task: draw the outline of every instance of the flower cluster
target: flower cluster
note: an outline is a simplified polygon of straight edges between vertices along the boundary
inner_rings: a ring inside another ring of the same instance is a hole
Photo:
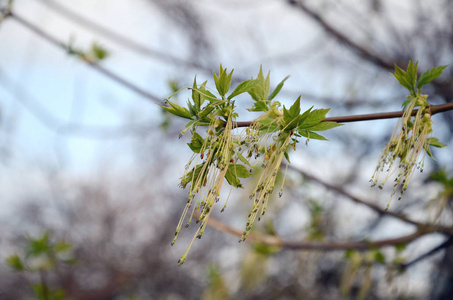
[[[300,96],[289,109],[280,109],[280,102],[273,100],[283,86],[286,78],[270,93],[270,79],[269,74],[265,77],[261,68],[256,79],[247,80],[239,84],[234,91],[227,95],[231,85],[232,73],[220,66],[219,74],[213,74],[217,96],[206,87],[206,82],[198,86],[195,78],[192,88],[192,101],[188,103],[188,109],[166,99],[168,106],[161,106],[168,112],[190,120],[181,135],[190,130],[192,138],[188,145],[194,153],[187,165],[179,186],[185,188],[190,185],[188,198],[180,220],[177,226],[172,246],[175,242],[183,225],[187,228],[195,217],[198,228],[187,249],[180,259],[179,264],[184,262],[195,239],[202,237],[215,204],[220,201],[220,192],[226,179],[231,187],[242,188],[240,178],[248,178],[255,168],[261,168],[259,179],[249,198],[253,203],[241,240],[245,240],[255,221],[260,219],[265,213],[269,200],[274,190],[275,182],[284,157],[289,162],[288,151],[291,147],[295,149],[298,138],[303,137],[323,140],[327,139],[314,132],[330,129],[341,125],[334,122],[323,122],[328,109],[309,109],[301,113]],[[250,111],[262,113],[245,130],[239,131],[236,121],[238,115],[235,111],[235,96],[247,92],[255,102]],[[198,127],[207,127],[204,137],[197,132]],[[284,179],[278,195],[282,195]],[[227,199],[221,210],[226,209]]]
[[[407,70],[405,71],[396,66],[394,75],[399,82],[411,92],[403,104],[404,110],[402,117],[399,121],[391,137],[390,141],[386,146],[382,153],[374,174],[371,179],[372,187],[377,185],[381,190],[393,173],[397,173],[393,183],[393,189],[387,209],[392,198],[399,188],[400,194],[399,201],[407,188],[415,170],[418,169],[423,173],[425,155],[427,154],[432,157],[429,145],[437,147],[444,147],[445,145],[441,143],[435,138],[430,136],[432,132],[432,124],[430,106],[427,100],[427,95],[421,94],[420,90],[422,86],[439,76],[445,66],[436,68],[428,71],[420,77],[417,85],[417,65],[410,61]],[[380,175],[385,169],[387,173],[385,178],[381,183],[379,180]]]

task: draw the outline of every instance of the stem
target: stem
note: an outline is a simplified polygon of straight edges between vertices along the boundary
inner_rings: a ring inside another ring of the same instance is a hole
[[[41,270],[42,271],[39,271],[40,278],[42,290],[43,295],[44,299],[49,300],[50,300],[49,295],[48,285],[47,287],[45,272]]]
[[[395,238],[372,241],[368,241],[364,240],[360,241],[344,242],[326,242],[322,243],[291,240],[283,240],[276,236],[256,234],[249,234],[246,239],[255,243],[262,243],[267,245],[280,247],[291,250],[309,250],[332,251],[339,251],[351,249],[358,250],[366,250],[370,249],[409,243],[427,234],[432,233],[432,231],[419,229],[414,233]],[[217,230],[239,237],[242,237],[242,231],[233,228],[211,217],[207,222],[212,227]]]
[[[403,117],[404,111],[395,111],[393,112],[388,112],[368,114],[356,115],[343,116],[331,117],[326,118],[322,121],[326,122],[328,121],[330,122],[345,123],[352,122],[365,121],[387,119],[394,118],[398,118]],[[435,105],[430,105],[431,111],[432,116],[437,113],[445,112],[453,109],[453,103],[445,103],[447,104]],[[243,122],[237,122],[237,127],[248,127],[253,122],[249,121]],[[416,116],[418,109],[414,109],[411,114],[411,116]]]
[[[85,59],[81,59],[86,63],[92,68],[127,88],[149,100],[157,104],[161,104],[162,99],[146,91],[132,83],[123,78],[115,73],[106,69],[94,61]],[[67,51],[66,45],[55,38],[43,30],[32,24],[23,18],[14,13],[9,10],[4,9],[0,8],[0,13],[4,13],[8,17],[12,18],[25,27],[47,41],[55,46]]]

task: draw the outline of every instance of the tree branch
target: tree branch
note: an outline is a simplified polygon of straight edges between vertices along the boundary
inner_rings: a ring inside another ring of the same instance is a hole
[[[390,61],[395,59],[383,58],[360,44],[355,42],[347,35],[338,30],[327,22],[321,15],[312,10],[300,0],[286,0],[289,4],[299,9],[321,26],[326,32],[340,43],[346,45],[351,50],[357,53],[359,57],[363,58],[364,60],[368,61],[382,69],[391,71],[395,68]],[[434,81],[431,83],[436,89],[439,94],[446,99],[452,96],[453,90],[451,87],[451,81],[444,82]],[[403,64],[400,62],[395,62],[398,64]],[[417,76],[421,76],[420,72]]]
[[[355,122],[362,121],[377,120],[395,118],[399,118],[403,116],[404,111],[395,111],[393,112],[388,112],[367,114],[357,115],[344,116],[330,117],[324,119],[323,121],[335,122],[342,123]],[[453,103],[445,103],[447,104],[435,105],[431,105],[430,107],[432,115],[446,111],[453,110]],[[236,125],[238,127],[248,127],[254,122],[250,121],[244,121],[242,122],[237,122]],[[417,109],[414,109],[411,115],[414,116],[417,114]]]
[[[314,181],[337,193],[346,197],[355,202],[366,206],[381,215],[386,215],[400,220],[406,223],[414,225],[420,229],[428,230],[428,231],[441,233],[446,235],[453,236],[453,228],[432,224],[428,224],[415,221],[401,214],[396,213],[389,210],[386,210],[375,204],[359,198],[351,194],[342,188],[338,186],[328,183],[291,165],[288,165],[288,168],[300,174],[306,178],[310,180]]]
[[[285,249],[296,250],[312,250],[329,251],[354,249],[357,250],[366,250],[370,249],[409,243],[426,234],[432,233],[431,231],[419,230],[414,233],[396,238],[371,241],[361,240],[363,241],[339,242],[326,242],[322,243],[291,240],[283,240],[278,237],[269,235],[253,234],[248,235],[246,240],[256,243],[262,243],[271,246],[281,247]],[[242,231],[233,228],[219,221],[212,217],[209,217],[208,224],[215,229],[238,237],[242,237]],[[193,217],[199,217],[195,213]]]
[[[77,14],[52,0],[41,0],[40,2],[61,15],[79,25],[99,33],[114,42],[120,45],[128,48],[140,54],[147,56],[165,60],[166,61],[174,64],[183,65],[202,70],[210,74],[212,71],[205,67],[195,62],[189,61],[173,56],[168,53],[159,51],[139,43],[127,37],[114,32],[103,26],[87,18]]]
[[[393,64],[387,62],[389,60],[385,60],[361,45],[353,41],[347,36],[337,29],[329,24],[317,13],[310,9],[301,1],[289,0],[288,3],[293,6],[298,8],[311,18],[317,22],[326,32],[332,36],[341,43],[347,46],[354,51],[361,57],[365,59],[382,68],[389,70],[393,70]]]
[[[451,237],[436,247],[425,253],[416,258],[409,262],[401,264],[398,267],[403,270],[404,270],[417,263],[435,254],[439,251],[443,249],[445,249],[453,245],[453,236],[451,236]]]
[[[162,102],[161,98],[150,93],[140,88],[134,84],[121,77],[113,72],[106,69],[97,63],[90,60],[84,59],[83,61],[87,63],[91,67],[97,71],[108,77],[121,85],[129,89],[142,96],[146,99],[158,104]],[[43,30],[32,24],[26,20],[9,10],[3,9],[5,8],[0,8],[0,12],[13,19],[39,36],[55,46],[67,51],[67,48],[65,44],[59,41]]]

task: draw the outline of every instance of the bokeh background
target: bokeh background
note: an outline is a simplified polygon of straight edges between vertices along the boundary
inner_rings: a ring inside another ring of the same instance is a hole
[[[178,268],[177,262],[192,237],[192,229],[184,230],[175,246],[169,246],[186,200],[186,191],[176,187],[191,153],[187,144],[189,136],[178,139],[185,122],[164,113],[157,104],[178,88],[190,85],[195,77],[213,87],[212,73],[220,64],[234,71],[235,83],[256,76],[261,64],[265,72],[270,70],[273,87],[287,75],[291,76],[285,83],[279,101],[289,107],[300,94],[302,108],[331,108],[328,117],[400,110],[407,95],[390,73],[394,63],[405,68],[409,60],[419,61],[420,71],[451,63],[453,55],[453,1],[387,1],[383,0],[313,1],[256,0],[241,1],[112,0],[108,1],[14,0],[13,7],[14,16],[0,22],[0,255],[2,260],[25,251],[28,237],[38,237],[47,231],[53,240],[64,240],[73,245],[76,265],[55,267],[46,273],[50,287],[64,289],[67,296],[76,299],[395,299],[452,299],[453,252],[446,245],[396,275],[389,271],[394,259],[409,262],[445,243],[445,236],[434,234],[418,239],[403,249],[382,248],[383,263],[365,259],[369,253],[279,249],[251,243],[237,243],[238,237],[210,228],[201,240],[195,243],[186,262]],[[326,133],[329,142],[313,140],[290,154],[294,170],[289,169],[284,196],[274,199],[264,219],[254,231],[297,241],[336,242],[393,238],[414,232],[415,227],[375,212],[326,187],[325,182],[384,208],[389,200],[390,188],[371,190],[368,182],[397,119],[349,123]],[[429,174],[442,169],[452,175],[452,150],[448,147],[433,151],[436,160],[426,160],[425,171],[415,175],[410,188],[401,201],[392,201],[391,210],[424,222],[436,221],[451,227],[451,196],[440,217],[435,219],[439,204],[436,199],[443,186],[429,179]],[[31,284],[40,280],[38,274],[15,272],[3,263],[0,267],[0,299],[21,299],[32,295]],[[30,30],[18,17],[67,46],[87,51],[96,43],[110,54],[97,64],[131,84],[126,86],[47,40],[43,33]],[[242,230],[249,210],[248,190],[234,190],[225,213],[214,212],[215,219],[237,229]],[[423,89],[433,104],[453,102],[453,68],[449,66],[435,83]],[[453,136],[453,113],[447,112],[433,116],[435,136],[450,146]],[[255,116],[246,110],[253,103],[245,95],[237,101],[242,122]],[[191,94],[183,91],[176,98],[182,106]]]

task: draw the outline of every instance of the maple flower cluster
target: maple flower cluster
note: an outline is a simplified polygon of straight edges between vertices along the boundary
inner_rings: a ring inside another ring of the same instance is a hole
[[[260,219],[265,213],[270,198],[273,193],[276,180],[284,158],[289,162],[288,149],[295,148],[299,138],[326,140],[324,137],[314,132],[330,129],[341,125],[334,122],[323,122],[328,109],[309,109],[301,113],[300,96],[288,110],[277,101],[273,100],[283,86],[285,79],[270,94],[270,74],[265,77],[261,68],[256,79],[247,80],[241,83],[228,96],[233,70],[229,73],[221,66],[218,74],[213,74],[217,96],[206,87],[206,82],[200,85],[194,80],[192,88],[192,100],[187,103],[187,109],[167,99],[168,106],[162,106],[167,112],[190,120],[181,135],[190,130],[192,136],[191,141],[188,145],[194,153],[187,164],[180,183],[181,188],[189,187],[188,198],[176,229],[172,245],[176,242],[178,236],[183,226],[188,227],[195,218],[199,225],[187,249],[180,259],[179,264],[184,262],[195,239],[200,239],[203,235],[214,207],[220,200],[220,193],[226,180],[231,187],[242,188],[241,178],[248,178],[255,168],[262,168],[257,183],[250,197],[252,201],[250,213],[240,241],[244,241],[252,228],[255,221]],[[238,115],[235,111],[235,96],[247,92],[255,102],[250,111],[262,113],[248,127],[241,131],[237,127],[236,119]],[[203,137],[198,133],[197,129],[202,126],[207,128]],[[229,195],[221,210],[224,211],[228,202]],[[282,195],[284,179],[278,195]]]
[[[393,190],[386,208],[388,208],[392,198],[399,189],[400,194],[397,200],[400,200],[405,192],[416,169],[423,173],[424,164],[424,160],[427,153],[432,158],[432,154],[429,146],[442,147],[446,146],[439,142],[437,138],[431,137],[433,121],[431,119],[430,105],[427,101],[427,95],[421,94],[420,90],[422,86],[431,81],[441,74],[445,66],[435,68],[422,74],[417,83],[417,62],[415,65],[410,61],[406,72],[397,66],[393,74],[400,83],[409,90],[411,94],[407,98],[407,100],[403,103],[404,109],[403,115],[397,124],[389,142],[384,149],[381,155],[377,166],[371,179],[372,187],[377,185],[381,190],[395,172],[396,176],[393,181]],[[384,180],[379,182],[380,174],[385,170],[387,173]]]

